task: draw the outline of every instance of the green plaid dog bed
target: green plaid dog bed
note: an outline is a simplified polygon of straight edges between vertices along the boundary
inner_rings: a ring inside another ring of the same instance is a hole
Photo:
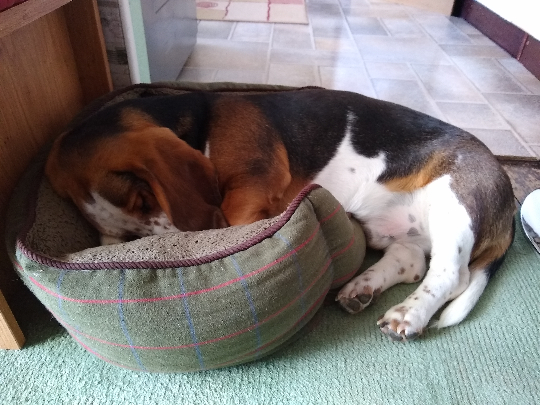
[[[216,230],[156,235],[117,245],[99,246],[99,236],[72,204],[56,195],[42,174],[45,152],[28,170],[14,193],[7,220],[7,245],[17,272],[28,287],[81,346],[99,358],[116,365],[136,370],[159,372],[184,372],[217,368],[256,360],[276,350],[300,334],[316,313],[330,289],[339,287],[351,278],[360,267],[365,253],[365,238],[360,226],[351,220],[329,192],[315,185],[303,189],[282,215],[250,225]]]

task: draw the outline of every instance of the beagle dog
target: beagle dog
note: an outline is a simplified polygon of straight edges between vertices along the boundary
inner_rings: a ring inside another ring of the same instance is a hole
[[[514,197],[509,178],[487,147],[469,133],[434,118],[399,105],[348,92],[319,89],[304,89],[271,93],[230,94],[203,92],[132,99],[104,108],[61,135],[52,148],[45,172],[59,195],[71,198],[90,222],[103,234],[105,243],[173,231],[194,231],[249,223],[280,214],[301,189],[310,183],[317,183],[329,190],[349,213],[362,223],[370,247],[385,250],[382,259],[343,287],[335,299],[350,313],[358,313],[375,301],[381,293],[397,283],[413,283],[423,280],[417,289],[401,303],[389,309],[378,321],[381,331],[394,340],[410,340],[420,336],[436,312],[448,302],[436,325],[442,327],[457,324],[472,310],[493,273],[501,264],[513,238]]]

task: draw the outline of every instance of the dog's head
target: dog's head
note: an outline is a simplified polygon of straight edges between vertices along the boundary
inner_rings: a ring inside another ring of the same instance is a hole
[[[102,234],[114,240],[126,240],[134,236],[146,236],[173,231],[193,231],[226,227],[227,223],[220,208],[221,201],[216,170],[209,159],[176,136],[170,129],[149,123],[118,133],[94,138],[84,137],[80,143],[73,141],[73,134],[69,132],[60,137],[53,146],[46,165],[46,173],[53,187],[61,196],[70,197],[86,217]]]

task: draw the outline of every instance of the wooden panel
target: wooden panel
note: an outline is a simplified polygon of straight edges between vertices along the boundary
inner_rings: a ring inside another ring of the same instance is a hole
[[[514,194],[516,199],[521,206],[526,196],[536,189],[540,188],[540,160],[525,160],[512,158],[510,157],[502,156],[497,158],[509,176],[512,183]]]
[[[96,0],[31,0],[2,13],[0,21],[0,236],[3,241],[6,206],[14,186],[31,159],[46,142],[58,135],[71,119],[88,102],[112,89]],[[11,348],[20,347],[24,339],[8,305],[17,305],[17,296],[21,283],[14,271],[2,243],[0,249],[0,348]]]
[[[512,56],[518,60],[532,73],[540,80],[540,42],[513,24],[505,20],[500,16],[476,1],[472,0],[462,0],[463,4],[459,15],[508,52]]]
[[[25,339],[4,297],[0,290],[0,323],[1,323],[7,326],[0,327],[0,348],[9,349],[20,349],[24,343]]]
[[[63,12],[59,9],[15,31],[11,35],[0,38],[0,81],[2,88],[0,95],[0,234],[3,242],[4,233],[5,212],[9,197],[15,184],[32,157],[45,142],[58,134],[66,124],[83,106],[83,98]],[[0,287],[9,303],[13,301],[19,283],[2,243],[0,249]]]
[[[463,18],[508,52],[516,59],[519,54],[526,37],[526,33],[481,4],[473,0],[465,0],[461,12],[461,17]]]
[[[112,81],[109,69],[103,35],[100,23],[99,11],[95,0],[74,0],[63,7],[70,36],[71,45],[74,54],[83,95],[83,101],[85,104],[112,90]],[[80,17],[85,15],[85,19]]]
[[[27,1],[2,12],[0,20],[0,38],[8,35],[12,32],[29,24],[41,17],[53,11],[72,0],[27,0]]]
[[[528,36],[521,53],[518,57],[518,60],[533,74],[540,80],[540,41],[530,36]]]

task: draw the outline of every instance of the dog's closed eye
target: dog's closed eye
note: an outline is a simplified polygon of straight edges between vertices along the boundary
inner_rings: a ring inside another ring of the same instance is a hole
[[[123,209],[132,214],[140,218],[146,218],[163,210],[158,203],[153,191],[148,182],[141,178],[131,171],[112,171],[106,175],[96,191],[105,199],[117,207]]]
[[[131,212],[135,211],[140,213],[143,215],[149,215],[156,207],[156,199],[151,187],[145,180],[137,176],[135,173],[127,171],[123,171],[119,172],[112,172],[116,177],[116,181],[118,189],[116,191],[122,193],[127,199],[122,206],[124,206]]]

